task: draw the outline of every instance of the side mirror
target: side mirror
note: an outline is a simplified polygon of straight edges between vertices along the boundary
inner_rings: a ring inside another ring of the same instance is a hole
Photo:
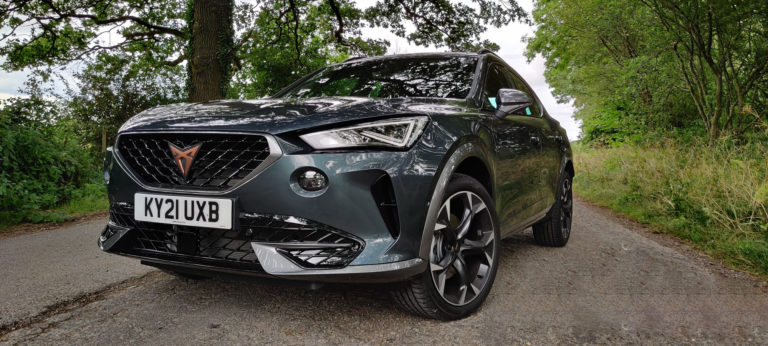
[[[499,89],[496,100],[498,105],[496,115],[501,118],[519,110],[531,106],[533,102],[530,96],[524,92],[516,89]]]

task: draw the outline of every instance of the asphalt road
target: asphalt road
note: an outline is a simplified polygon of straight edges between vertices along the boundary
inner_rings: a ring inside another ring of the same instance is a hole
[[[0,240],[0,298],[1,326],[16,321],[17,330],[0,332],[0,344],[99,344],[264,343],[281,344],[374,343],[418,344],[459,343],[487,344],[575,342],[580,343],[768,343],[768,291],[764,282],[730,270],[665,237],[652,234],[577,199],[572,240],[565,249],[536,247],[529,232],[504,241],[502,261],[494,288],[481,310],[462,321],[440,322],[414,317],[398,309],[387,296],[384,286],[332,286],[313,291],[270,284],[216,281],[188,282],[157,271],[148,272],[134,260],[101,254],[94,244],[102,219],[58,230]]]

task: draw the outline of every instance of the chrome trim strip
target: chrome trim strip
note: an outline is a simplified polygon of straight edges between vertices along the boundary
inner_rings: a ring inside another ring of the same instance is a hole
[[[267,141],[269,147],[270,153],[266,159],[247,176],[236,185],[227,190],[204,190],[184,189],[180,188],[176,189],[162,188],[154,187],[144,184],[134,173],[120,153],[119,146],[114,148],[113,153],[119,166],[130,178],[144,189],[157,192],[176,193],[199,195],[224,195],[230,193],[249,182],[262,172],[268,168],[283,155],[283,153],[276,139],[270,134],[255,132],[237,132],[215,131],[160,131],[136,131],[121,133],[118,136],[115,144],[118,144],[121,136],[133,134],[161,134],[165,133],[182,134],[225,134],[248,135],[256,135],[263,136]]]
[[[267,243],[252,242],[251,244],[258,259],[262,267],[268,274],[278,276],[309,275],[316,275],[320,276],[327,275],[365,274],[389,272],[402,270],[418,266],[424,261],[420,258],[416,258],[404,261],[383,264],[350,266],[339,269],[308,269],[302,268],[286,258],[281,254],[277,252],[277,248]]]
[[[107,226],[110,226],[111,228],[129,230],[130,228],[131,227],[122,226],[117,224],[111,220],[109,220]]]
[[[357,244],[343,243],[336,244],[332,243],[305,242],[289,242],[279,243],[262,242],[258,243],[261,245],[285,249],[310,249],[333,248],[345,248],[352,247]]]

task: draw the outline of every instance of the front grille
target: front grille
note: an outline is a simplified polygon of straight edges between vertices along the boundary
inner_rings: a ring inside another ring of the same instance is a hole
[[[240,220],[240,228],[232,230],[223,230],[193,227],[185,227],[137,221],[133,218],[133,205],[129,203],[113,203],[110,208],[110,220],[119,226],[131,228],[126,237],[117,244],[117,251],[128,254],[167,259],[253,270],[261,269],[250,242],[268,243],[277,248],[280,253],[298,265],[307,268],[341,268],[351,263],[363,250],[364,242],[358,238],[329,226],[296,217],[272,215],[250,214],[243,214]]]
[[[170,225],[137,221],[133,217],[133,205],[126,203],[114,203],[110,209],[110,217],[112,222],[118,225],[131,228],[128,234],[118,245],[118,251],[134,255],[175,260],[240,269],[261,270],[258,260],[250,244],[250,240],[244,238],[239,230],[223,230],[203,228],[181,227]],[[192,245],[185,248],[184,243]]]
[[[170,188],[183,187],[204,190],[225,190],[236,186],[266,160],[270,153],[268,142],[263,135],[191,133],[142,133],[138,134],[123,134],[118,137],[117,148],[120,155],[137,177],[148,186]],[[174,158],[170,148],[170,144],[182,149],[189,148],[200,144],[200,148],[195,155],[185,177]]]

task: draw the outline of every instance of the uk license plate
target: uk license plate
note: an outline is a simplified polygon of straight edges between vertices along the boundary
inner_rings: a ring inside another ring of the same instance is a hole
[[[233,203],[232,199],[161,195],[140,193],[135,193],[134,198],[134,218],[138,221],[142,221],[177,225],[224,229],[231,229],[233,217]]]

